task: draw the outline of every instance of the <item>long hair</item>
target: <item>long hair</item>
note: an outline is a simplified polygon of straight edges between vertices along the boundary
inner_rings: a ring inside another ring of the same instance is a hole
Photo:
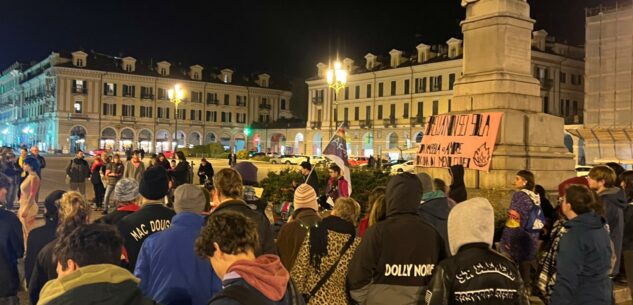
[[[57,230],[57,236],[62,237],[68,234],[81,225],[88,223],[90,215],[92,210],[90,206],[83,196],[79,192],[71,191],[66,193],[61,197],[59,210],[60,224]]]

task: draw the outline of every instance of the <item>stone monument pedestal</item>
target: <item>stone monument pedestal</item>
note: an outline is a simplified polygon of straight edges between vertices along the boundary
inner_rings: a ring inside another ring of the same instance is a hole
[[[523,0],[480,0],[470,2],[466,7],[466,19],[461,23],[464,39],[463,76],[455,82],[452,112],[461,113],[502,112],[503,116],[497,138],[489,173],[466,170],[466,187],[502,192],[509,196],[516,172],[523,169],[530,170],[535,174],[536,182],[549,190],[555,190],[560,182],[575,175],[573,155],[564,147],[564,119],[543,113],[539,81],[531,75],[531,38],[534,21],[529,16],[529,4]],[[450,180],[447,169],[424,169],[433,176]],[[509,198],[504,198],[503,202],[509,203]]]

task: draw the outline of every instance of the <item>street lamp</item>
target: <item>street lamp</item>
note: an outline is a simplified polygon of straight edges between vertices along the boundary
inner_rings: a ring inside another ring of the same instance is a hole
[[[175,152],[177,150],[178,146],[178,134],[177,136],[178,130],[178,108],[179,104],[183,101],[184,95],[184,90],[182,90],[179,84],[176,84],[173,89],[169,89],[168,92],[168,97],[171,102],[174,103],[175,107],[175,131],[174,135],[175,139],[175,149],[171,149]]]
[[[329,88],[334,89],[334,98],[330,106],[331,110],[330,121],[330,131],[331,129],[330,137],[332,137],[334,132],[334,123],[333,119],[334,111],[334,105],[336,102],[336,97],[339,91],[344,88],[347,82],[348,71],[342,68],[340,61],[336,60],[333,65],[333,69],[329,67],[326,73],[326,80],[328,84]]]
[[[251,133],[252,130],[251,129],[249,126],[245,126],[247,127],[244,127],[243,132],[245,136],[245,149],[247,152],[248,154],[248,137]]]

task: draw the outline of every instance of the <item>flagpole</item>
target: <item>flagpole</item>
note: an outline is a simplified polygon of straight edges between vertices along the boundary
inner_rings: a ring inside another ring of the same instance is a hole
[[[341,123],[339,127],[335,129],[335,131],[331,136],[330,140],[327,142],[326,146],[331,142],[339,128],[343,127],[344,123],[345,122]],[[307,181],[314,170],[315,167],[311,167],[311,169],[308,175],[305,179],[304,183],[307,183]],[[322,150],[323,152],[323,147]],[[347,150],[347,147],[346,148]]]

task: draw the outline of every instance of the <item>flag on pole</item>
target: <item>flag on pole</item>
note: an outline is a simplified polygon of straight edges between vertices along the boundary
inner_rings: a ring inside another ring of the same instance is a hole
[[[348,161],[346,140],[345,139],[345,130],[341,124],[337,130],[335,135],[331,139],[330,141],[323,151],[323,155],[329,158],[336,164],[340,167],[344,178],[347,182],[348,188],[348,194],[351,195],[352,193],[352,185],[350,171],[350,166]]]

